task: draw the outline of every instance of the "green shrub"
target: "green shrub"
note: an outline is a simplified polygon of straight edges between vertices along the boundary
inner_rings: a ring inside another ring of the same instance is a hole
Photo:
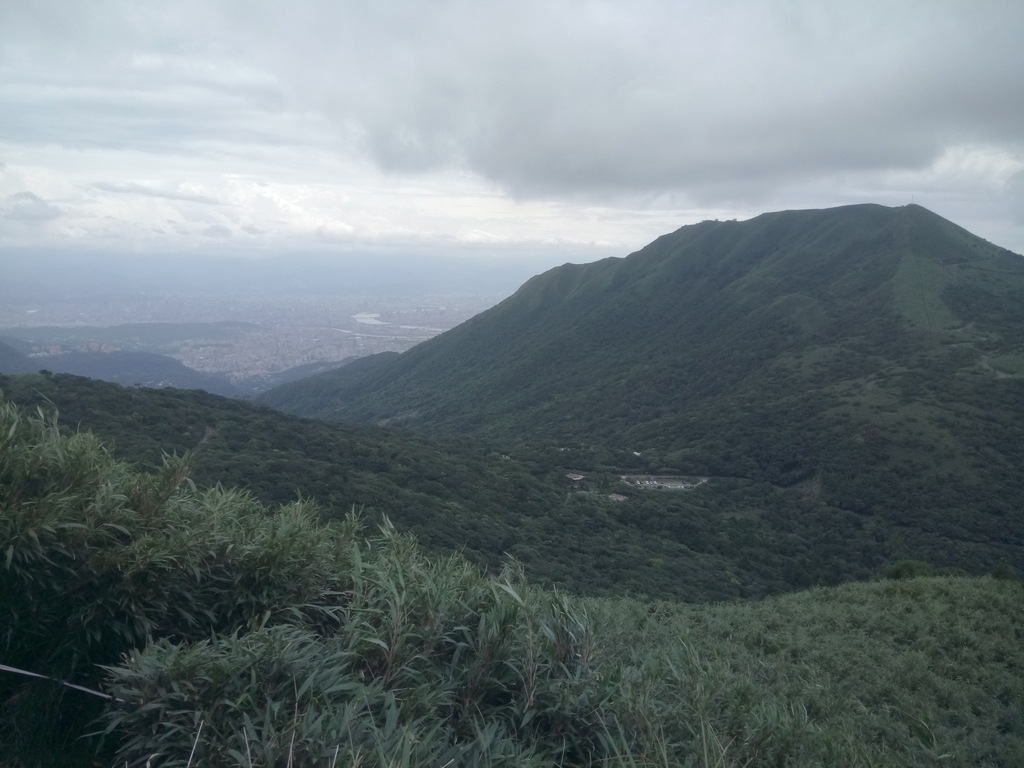
[[[931,577],[935,575],[935,570],[931,565],[925,562],[916,560],[901,560],[887,567],[885,571],[885,578],[893,580],[899,580],[926,577]]]
[[[1012,567],[1008,563],[1000,561],[992,569],[991,575],[994,579],[1006,581],[1015,581],[1020,579]]]
[[[187,481],[188,457],[168,457],[161,471],[145,475],[116,460],[89,434],[62,435],[53,416],[29,415],[0,400],[0,658],[8,665],[96,689],[103,676],[97,665],[115,663],[122,654],[159,638],[193,640],[243,629],[257,620],[265,626],[286,623],[325,629],[340,621],[333,597],[343,587],[336,574],[358,527],[354,521],[325,528],[318,523],[315,507],[296,503],[272,515],[244,493],[220,489],[198,490]],[[45,733],[63,731],[71,740],[67,725],[81,720],[76,697],[42,695],[28,679],[4,675],[0,680],[4,716],[0,736],[10,755],[14,742],[52,743]],[[23,734],[34,732],[45,735],[27,741]]]
[[[350,587],[337,597],[346,618],[335,631],[323,635],[302,627],[278,626],[191,644],[162,641],[132,655],[123,666],[109,669],[111,689],[126,702],[107,714],[108,731],[124,735],[117,762],[142,763],[153,754],[186,755],[202,721],[205,759],[217,765],[246,765],[250,757],[258,765],[324,765],[336,756],[341,764],[406,765],[503,763],[506,759],[554,762],[561,756],[575,764],[590,764],[601,751],[602,722],[599,713],[615,690],[603,682],[593,662],[593,642],[586,619],[566,597],[532,590],[506,573],[502,579],[487,579],[457,558],[436,562],[423,558],[410,540],[387,529],[363,548],[354,544]]]

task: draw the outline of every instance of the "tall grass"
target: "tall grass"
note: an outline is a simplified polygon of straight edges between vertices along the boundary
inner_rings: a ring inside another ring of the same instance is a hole
[[[300,626],[262,627],[189,645],[164,641],[131,655],[124,665],[110,669],[111,689],[127,702],[108,714],[108,730],[129,734],[119,754],[129,761],[143,762],[155,753],[185,756],[184,746],[200,721],[205,721],[206,759],[220,765],[325,765],[336,753],[342,765],[516,764],[528,758],[546,765],[562,759],[590,765],[601,748],[602,722],[597,714],[612,692],[593,665],[592,640],[585,617],[564,597],[533,590],[513,578],[485,579],[460,560],[424,561],[410,540],[387,529],[364,547],[354,544],[350,587],[338,596],[344,620],[331,634],[321,634]]]
[[[355,521],[323,528],[312,505],[297,503],[270,514],[243,492],[220,489],[199,490],[187,481],[189,457],[168,457],[161,471],[145,475],[116,460],[89,434],[62,435],[54,415],[28,414],[0,400],[0,648],[5,664],[95,687],[103,677],[98,665],[116,663],[122,653],[163,637],[187,641],[240,630],[255,622],[272,625],[284,622],[325,630],[340,620],[332,597],[341,585],[337,577],[357,527]],[[75,698],[5,675],[0,681],[4,707],[0,735],[12,751],[23,740],[45,749],[54,746],[53,734],[67,731],[68,710],[81,708]],[[56,739],[56,750],[62,750],[65,739]]]

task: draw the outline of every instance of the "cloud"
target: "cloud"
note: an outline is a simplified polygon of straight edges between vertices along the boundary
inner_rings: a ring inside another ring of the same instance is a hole
[[[503,236],[497,235],[478,229],[474,229],[467,232],[460,238],[462,242],[471,243],[486,243],[490,244],[507,242],[508,238]]]
[[[192,202],[209,205],[226,205],[222,202],[213,197],[168,191],[160,191],[136,183],[116,184],[105,182],[96,182],[89,186],[102,191],[118,194],[127,194],[160,198]]]
[[[1023,142],[1024,102],[1011,97],[1024,77],[1024,61],[1015,42],[1024,28],[1024,6],[1007,2],[960,5],[928,2],[834,4],[800,1],[751,4],[641,0],[628,6],[597,2],[523,2],[511,3],[390,3],[385,9],[333,14],[323,4],[286,19],[258,11],[241,39],[258,40],[276,74],[295,98],[317,106],[383,169],[396,174],[416,174],[437,168],[465,167],[519,197],[637,195],[684,189],[712,199],[745,188],[772,189],[801,178],[869,170],[924,169],[952,144]],[[281,32],[269,38],[260,31],[273,17]],[[306,46],[301,57],[293,47],[300,39]]]
[[[8,88],[8,133],[64,142],[208,148],[211,141],[239,145],[306,144],[364,154],[390,173],[416,173],[443,167],[465,167],[520,195],[657,192],[751,181],[767,186],[796,177],[853,170],[925,167],[950,144],[1024,140],[1024,100],[1012,98],[1024,78],[1024,60],[1016,43],[1024,27],[1024,5],[1001,1],[963,5],[919,0],[830,4],[799,0],[753,4],[640,0],[627,6],[603,2],[395,2],[363,7],[311,1],[300,11],[268,3],[184,2],[179,13],[109,1],[68,11],[66,22],[51,28],[50,16],[40,9],[8,12],[10,23],[30,40],[19,49],[27,73],[18,87]],[[106,191],[181,198],[136,185],[109,185]],[[50,85],[46,92],[29,87],[40,80]],[[62,55],[50,60],[57,42],[63,43]]]
[[[348,242],[352,240],[351,236],[355,231],[354,227],[344,222],[333,221],[319,226],[315,231],[317,239],[322,241],[331,243]]]
[[[40,222],[52,220],[62,215],[63,211],[59,208],[48,203],[44,200],[31,192],[21,192],[7,196],[7,202],[13,204],[4,211],[4,217],[8,219],[26,222]]]
[[[227,227],[220,224],[212,224],[202,230],[201,234],[207,237],[218,238],[231,237],[233,232]]]
[[[1010,213],[1014,222],[1020,225],[1024,225],[1024,171],[1020,171],[1015,174],[1008,180],[1007,185],[1008,200],[1010,207]]]
[[[667,218],[744,215],[781,207],[829,205],[856,199],[895,202],[894,177],[918,189],[923,178],[937,201],[963,201],[984,191],[983,207],[1006,212],[1014,189],[994,166],[968,172],[941,169],[958,151],[982,147],[990,156],[1024,160],[1024,100],[1014,97],[1024,79],[1024,4],[1010,0],[823,3],[816,0],[637,0],[629,4],[598,0],[393,1],[366,4],[311,0],[296,7],[258,0],[186,0],[170,5],[104,0],[83,4],[38,0],[0,6],[0,150],[11,166],[27,153],[38,158],[39,177],[59,176],[113,195],[242,207],[238,221],[288,216],[291,227],[274,225],[274,238],[292,230],[327,241],[353,237],[353,232],[316,228],[331,217],[314,201],[350,187],[353,173],[373,183],[357,191],[380,205],[362,218],[347,210],[340,214],[364,233],[367,221],[384,215],[395,232],[426,232],[454,240],[474,229],[515,240],[580,239],[587,206],[606,206],[611,216],[592,239],[637,242],[631,213],[647,209]],[[550,213],[522,219],[520,234],[491,227],[507,201],[551,203]],[[451,211],[443,233],[421,224],[418,213],[427,205]],[[283,202],[250,191],[255,186],[313,190]],[[94,175],[75,177],[81,157],[97,157]],[[979,209],[956,202],[943,215]]]

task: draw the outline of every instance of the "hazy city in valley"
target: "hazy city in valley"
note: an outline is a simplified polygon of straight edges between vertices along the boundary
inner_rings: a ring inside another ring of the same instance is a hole
[[[206,296],[139,300],[110,299],[106,300],[41,302],[9,302],[0,307],[0,337],[30,356],[41,369],[52,367],[53,356],[71,352],[146,352],[169,356],[195,370],[224,375],[244,392],[261,390],[269,377],[295,367],[319,363],[324,364],[384,352],[400,352],[453,327],[506,297],[499,294],[439,295],[427,294],[420,296],[269,296],[225,298]]]

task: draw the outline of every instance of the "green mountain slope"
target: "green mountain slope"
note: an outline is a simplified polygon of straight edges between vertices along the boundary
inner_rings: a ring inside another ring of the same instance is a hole
[[[285,505],[300,496],[317,501],[327,519],[341,519],[355,508],[372,524],[387,515],[401,531],[414,532],[429,551],[447,554],[461,549],[473,561],[497,571],[511,555],[524,563],[532,581],[558,584],[580,594],[620,594],[628,592],[701,601],[788,590],[801,585],[787,583],[780,561],[766,571],[762,565],[751,565],[749,552],[732,552],[727,543],[702,545],[699,553],[678,540],[665,540],[659,526],[637,527],[634,517],[639,513],[655,522],[668,516],[656,512],[667,499],[649,499],[639,508],[615,502],[597,487],[575,487],[558,461],[559,455],[519,453],[508,459],[478,440],[427,438],[408,431],[368,426],[348,426],[296,418],[267,408],[198,391],[126,388],[73,375],[0,376],[0,397],[30,408],[57,409],[63,424],[90,430],[112,445],[116,457],[159,468],[162,454],[194,452],[193,478],[202,485],[220,484],[246,489],[267,506]],[[721,522],[706,493],[686,498],[689,543],[712,539]],[[877,572],[885,560],[906,556],[901,551],[826,577],[828,584],[843,578],[865,578]],[[983,572],[991,566],[981,559],[973,570]],[[811,565],[811,584],[823,580]],[[749,489],[740,489],[733,494],[743,498]],[[762,554],[775,558],[770,545]]]
[[[353,380],[354,368],[341,378],[332,403],[305,404],[304,390],[322,386],[316,381],[295,383],[266,394],[263,402],[297,412],[355,421],[391,420],[432,432],[479,432],[500,436],[537,431],[566,439],[606,434],[647,444],[690,445],[692,438],[671,428],[707,401],[747,391],[797,365],[814,367],[815,379],[851,380],[851,360],[803,360],[808,351],[823,349],[858,358],[868,374],[879,373],[885,362],[906,361],[939,343],[976,348],[1022,323],[1012,297],[1024,288],[1024,261],[915,206],[897,209],[866,205],[828,210],[766,214],[747,222],[706,222],[666,235],[631,257],[557,268],[531,280],[507,301],[443,335],[383,364],[364,363],[366,376]],[[962,327],[982,319],[999,328]],[[1008,356],[1024,352],[1006,337]],[[1021,363],[1008,358],[1001,362],[1016,371]],[[992,296],[1006,299],[993,308]],[[982,352],[968,362],[980,363]]]
[[[630,599],[581,599],[534,588],[514,566],[489,577],[458,557],[432,558],[420,553],[413,539],[387,529],[367,540],[354,519],[324,524],[305,501],[269,510],[237,490],[194,486],[180,458],[144,474],[112,458],[94,435],[63,433],[56,425],[0,400],[0,659],[42,677],[0,674],[0,761],[5,765],[186,765],[198,755],[201,765],[323,765],[692,766],[1018,766],[1024,749],[1024,630],[1021,583],[1013,578],[919,578],[814,590],[757,602],[694,606]]]
[[[935,544],[955,560],[955,550],[937,541],[1006,545],[1019,552],[1024,539],[1020,466],[1024,466],[1024,258],[988,243],[919,206],[860,205],[827,210],[772,213],[744,222],[704,222],[665,236],[627,258],[560,267],[537,277],[500,305],[388,362],[371,365],[362,377],[315,378],[269,391],[262,401],[295,413],[356,422],[388,422],[435,434],[464,432],[501,440],[529,439],[604,447],[608,467],[631,467],[638,452],[646,472],[697,474],[767,483],[790,492],[790,504],[820,504],[856,514],[863,524],[879,519],[892,534]]]
[[[445,554],[462,548],[468,558],[495,571],[511,556],[522,562],[531,581],[562,586],[578,594],[603,595],[631,593],[696,602],[751,597],[875,577],[891,562],[911,557],[977,574],[988,573],[1000,560],[1024,570],[1020,549],[1005,536],[964,540],[961,527],[943,525],[939,515],[906,522],[881,515],[866,516],[825,504],[802,486],[784,489],[759,480],[717,478],[690,491],[647,490],[625,482],[605,467],[612,456],[603,451],[524,445],[498,450],[475,438],[429,438],[401,429],[345,425],[299,418],[252,404],[196,391],[127,388],[75,376],[33,374],[0,378],[1,397],[26,406],[58,410],[63,424],[90,430],[112,445],[116,456],[157,468],[163,452],[194,452],[193,478],[202,485],[220,484],[244,488],[269,507],[291,502],[299,495],[317,501],[327,519],[341,519],[355,507],[372,524],[386,514],[400,530],[414,532],[428,551]],[[570,481],[566,474],[585,473],[584,480]]]

